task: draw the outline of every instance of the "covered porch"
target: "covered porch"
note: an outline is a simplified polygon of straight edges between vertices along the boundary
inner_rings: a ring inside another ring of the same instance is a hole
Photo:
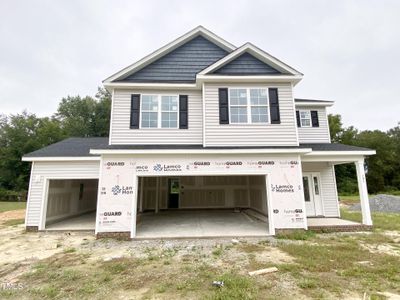
[[[366,149],[343,145],[339,145],[346,147],[342,149],[340,148],[335,151],[329,151],[323,150],[317,151],[315,150],[302,156],[303,183],[304,188],[308,228],[317,231],[352,231],[369,230],[373,227],[369,203],[367,186],[365,174],[365,156],[375,154],[374,150]],[[361,207],[362,219],[361,223],[341,219],[338,195],[335,174],[335,166],[340,164],[354,164],[355,166]],[[336,146],[338,144],[331,144]]]

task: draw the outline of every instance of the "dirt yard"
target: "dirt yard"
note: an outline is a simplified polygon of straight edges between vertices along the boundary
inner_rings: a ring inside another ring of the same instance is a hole
[[[286,299],[336,298],[347,299],[399,299],[400,289],[400,230],[387,231],[380,229],[378,224],[376,231],[372,233],[334,234],[315,234],[311,232],[260,239],[223,239],[120,241],[110,239],[96,240],[90,233],[25,233],[22,224],[10,224],[10,216],[18,220],[25,215],[22,211],[0,213],[0,299],[102,299],[106,298],[121,299]],[[279,271],[264,275],[250,276],[247,272],[269,267],[277,267]],[[224,281],[224,287],[212,286],[213,281]],[[400,215],[394,219],[400,223]]]

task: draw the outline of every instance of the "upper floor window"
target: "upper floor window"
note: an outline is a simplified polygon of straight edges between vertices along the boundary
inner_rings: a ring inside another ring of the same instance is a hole
[[[141,112],[141,128],[178,128],[178,113],[179,109],[178,104],[178,96],[174,95],[142,95]]]
[[[299,111],[300,121],[301,127],[311,127],[311,114],[309,110],[301,110]]]
[[[229,103],[230,119],[230,123],[269,123],[268,95],[268,89],[264,88],[230,88],[229,91]]]

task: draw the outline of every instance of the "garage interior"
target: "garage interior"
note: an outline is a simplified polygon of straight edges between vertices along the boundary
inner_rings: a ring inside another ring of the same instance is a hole
[[[171,238],[182,237],[265,236],[269,234],[268,225],[268,217],[267,196],[265,182],[265,176],[178,176],[176,177],[139,177],[137,229],[135,238]]]
[[[95,230],[97,199],[98,179],[70,179],[66,180],[49,180],[48,191],[47,195],[48,199],[47,203],[45,227],[46,230]]]

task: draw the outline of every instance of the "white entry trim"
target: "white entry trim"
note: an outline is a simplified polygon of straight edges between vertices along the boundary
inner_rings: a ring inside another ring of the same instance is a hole
[[[307,214],[307,210],[306,208],[306,213],[307,217],[321,216],[325,216],[324,206],[323,202],[323,198],[322,185],[321,176],[320,172],[302,172],[302,176],[311,176],[311,180],[310,183],[311,187],[310,192],[310,200],[313,202],[315,215],[309,215]],[[315,190],[314,181],[314,177],[316,177],[318,181],[319,196],[319,200],[316,200]],[[319,203],[316,202],[318,201]]]

